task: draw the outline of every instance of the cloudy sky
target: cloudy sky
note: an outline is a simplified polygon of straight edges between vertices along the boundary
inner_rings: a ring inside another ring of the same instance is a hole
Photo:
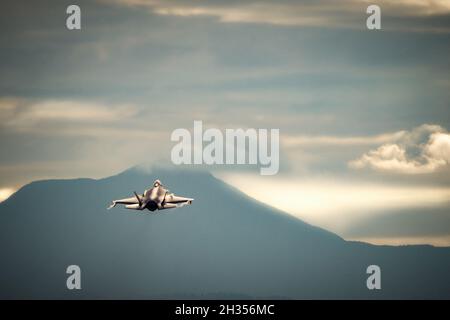
[[[192,128],[194,120],[202,120],[205,127],[226,128],[280,128],[280,173],[275,176],[260,176],[257,168],[212,168],[215,175],[236,186],[249,195],[349,239],[391,244],[424,243],[450,246],[450,0],[385,0],[381,1],[347,0],[263,1],[203,0],[120,0],[76,1],[82,11],[82,30],[66,30],[66,7],[74,1],[34,1],[8,0],[1,3],[0,19],[0,201],[25,184],[36,179],[109,176],[139,163],[170,162],[170,133],[177,128]],[[366,30],[366,7],[378,3],[382,13],[382,31]]]

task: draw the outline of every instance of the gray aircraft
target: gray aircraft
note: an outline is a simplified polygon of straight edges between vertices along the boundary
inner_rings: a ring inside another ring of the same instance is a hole
[[[124,204],[126,209],[138,210],[142,210],[147,209],[151,211],[167,209],[181,207],[185,205],[191,204],[194,199],[177,196],[170,192],[163,186],[159,180],[155,180],[152,188],[147,190],[141,195],[139,195],[134,191],[134,197],[123,199],[118,200],[114,200],[111,205],[107,208],[110,209],[114,207],[118,204]]]

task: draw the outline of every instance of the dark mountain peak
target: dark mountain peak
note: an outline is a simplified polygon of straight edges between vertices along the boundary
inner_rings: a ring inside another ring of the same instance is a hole
[[[369,246],[363,243],[350,243],[331,233],[303,222],[285,213],[258,202],[204,171],[162,167],[142,168],[135,166],[117,175],[101,179],[48,180],[31,183],[0,205],[0,250],[2,257],[0,268],[0,298],[145,298],[176,297],[182,295],[213,297],[219,291],[224,298],[232,296],[308,298],[435,297],[450,297],[450,288],[447,281],[450,264],[449,250],[423,247],[404,248]],[[113,199],[131,196],[133,191],[141,192],[152,185],[154,179],[160,179],[176,194],[195,198],[193,205],[154,213],[143,211],[132,211],[117,207],[111,210],[106,209]],[[381,293],[368,291],[366,287],[366,267],[372,264],[380,265],[384,273],[382,278],[387,284]],[[65,289],[66,267],[72,264],[80,265],[83,276],[83,291],[75,295]],[[32,270],[38,277],[25,277]],[[407,291],[420,286],[420,291]]]

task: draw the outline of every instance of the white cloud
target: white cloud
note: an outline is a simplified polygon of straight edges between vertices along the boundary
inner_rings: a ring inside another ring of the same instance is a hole
[[[17,99],[15,100],[10,100],[9,109],[15,111],[8,121],[10,125],[26,126],[32,124],[44,121],[57,122],[57,121],[70,122],[108,122],[115,121],[135,115],[137,109],[129,105],[112,106],[99,103],[85,102],[66,100],[56,100],[30,101]],[[6,106],[6,101],[2,103]]]
[[[365,24],[360,22],[365,14],[365,9],[373,2],[368,0],[352,0],[334,1],[330,0],[312,1],[248,1],[230,2],[184,1],[174,0],[170,1],[156,0],[113,0],[122,5],[142,7],[147,8],[155,14],[185,17],[198,16],[216,17],[220,22],[231,23],[260,23],[289,26],[306,26],[351,27],[364,28]],[[417,17],[444,14],[450,13],[450,2],[446,0],[381,0],[376,3],[382,8],[384,14],[393,17]]]
[[[397,11],[404,10],[408,14],[421,15],[444,14],[450,12],[450,1],[446,0],[381,0],[376,3],[382,7],[386,6],[386,7],[394,9]],[[364,0],[364,2],[369,3],[373,2],[370,0]]]
[[[325,3],[322,1],[305,3],[288,1],[250,1],[211,3],[204,1],[180,1],[142,0],[115,0],[116,3],[131,6],[148,7],[154,14],[185,17],[194,16],[203,16],[216,17],[219,21],[229,23],[263,23],[276,25],[297,26],[316,26],[333,25],[345,23],[345,18],[335,14],[355,10],[353,4],[358,2],[354,0],[347,0],[343,3],[338,5],[331,3]]]
[[[450,134],[446,133],[435,133],[430,136],[430,142],[426,146],[425,153],[427,154],[441,163],[445,162],[445,164],[450,164]]]
[[[397,132],[384,134],[371,136],[314,136],[300,135],[296,136],[290,135],[286,135],[282,137],[282,141],[286,147],[311,146],[346,146],[369,145],[374,145],[394,141],[401,139],[404,135],[406,131],[399,131]]]
[[[111,124],[132,118],[137,114],[138,110],[134,105],[111,105],[95,102],[90,102],[71,100],[32,100],[10,97],[10,98],[0,98],[0,109],[1,113],[0,118],[1,122],[0,126],[16,131],[27,131],[36,132],[51,131],[52,126],[58,126],[72,124],[77,125],[88,125]],[[79,127],[78,132],[82,133]],[[69,127],[64,127],[64,129],[69,129]]]
[[[440,169],[446,167],[450,164],[450,134],[441,126],[425,124],[416,128],[409,132],[405,132],[396,143],[388,143],[384,144],[379,147],[364,154],[359,158],[349,162],[349,166],[354,169],[371,168],[375,170],[389,172],[407,174],[419,174],[435,172]]]

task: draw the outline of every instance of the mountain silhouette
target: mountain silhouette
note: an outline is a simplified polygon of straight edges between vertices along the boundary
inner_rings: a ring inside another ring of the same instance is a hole
[[[149,171],[133,168],[114,176],[98,180],[90,179],[50,180],[33,182],[23,187],[0,205],[0,298],[7,299],[59,299],[198,298],[229,298],[344,299],[348,298],[371,299],[429,298],[450,299],[450,248],[438,248],[430,246],[380,246],[346,241],[334,234],[303,222],[285,213],[258,202],[204,171],[156,168]],[[119,207],[106,211],[111,200],[130,196],[133,191],[142,192],[158,178],[176,194],[195,198],[194,204],[178,209],[152,212],[127,210]],[[81,269],[81,290],[68,290],[66,268],[70,265],[78,265]],[[378,265],[381,269],[381,290],[368,290],[366,268],[370,265]]]

